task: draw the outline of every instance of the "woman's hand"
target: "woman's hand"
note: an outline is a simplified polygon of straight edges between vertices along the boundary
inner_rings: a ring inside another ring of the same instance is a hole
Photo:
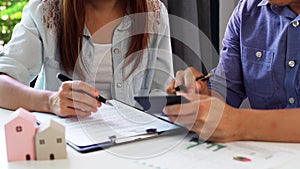
[[[183,71],[184,70],[177,71],[176,76],[171,82],[167,88],[166,91],[168,94],[176,94],[176,92],[175,88],[182,85],[185,86],[186,90],[183,92],[192,93],[199,93],[209,95],[210,93],[208,88],[207,81],[204,81],[204,82],[200,80],[199,81],[195,81],[196,78],[204,75],[203,74],[203,73],[192,67],[190,67],[185,70]]]
[[[222,100],[220,98],[208,96],[201,96],[193,94],[184,94],[184,96],[192,101],[186,104],[176,105],[169,106],[165,107],[164,111],[169,117],[171,121],[176,123],[183,124],[187,128],[197,133],[201,139],[206,140],[217,142],[225,142],[237,140],[242,140],[241,135],[242,124],[243,120],[238,110],[228,105]]]
[[[84,82],[80,81],[67,81],[62,83],[58,92],[54,92],[50,97],[49,99],[49,103],[50,111],[55,114],[62,117],[75,116],[87,116],[91,115],[92,112],[97,112],[97,108],[101,106],[101,103],[96,100],[95,97],[99,95],[99,93],[95,88]]]

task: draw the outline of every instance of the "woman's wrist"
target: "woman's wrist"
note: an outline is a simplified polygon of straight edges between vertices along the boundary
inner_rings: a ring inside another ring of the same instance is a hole
[[[51,99],[54,93],[55,92],[50,91],[46,91],[44,95],[45,99],[42,100],[45,100],[45,106],[43,107],[44,111],[49,113],[53,113],[52,108],[52,99]]]
[[[42,90],[33,89],[36,97],[32,96],[35,98],[31,101],[32,104],[30,110],[31,108],[31,111],[43,112],[52,113],[51,108],[51,104],[50,100],[51,96],[53,93],[52,91]]]

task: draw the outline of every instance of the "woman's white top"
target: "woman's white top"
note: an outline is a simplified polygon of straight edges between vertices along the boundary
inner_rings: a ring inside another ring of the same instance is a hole
[[[111,88],[113,80],[113,72],[112,55],[111,50],[112,44],[98,44],[94,43],[95,50],[92,71],[92,75],[90,83],[95,85],[95,88],[99,90],[100,91],[100,95],[106,98],[107,99],[111,99],[112,95]]]

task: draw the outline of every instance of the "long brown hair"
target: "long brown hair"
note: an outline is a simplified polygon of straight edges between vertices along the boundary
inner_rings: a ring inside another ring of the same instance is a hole
[[[74,70],[77,59],[82,48],[83,34],[85,23],[85,17],[86,13],[84,8],[85,0],[62,0],[61,5],[61,20],[60,27],[58,33],[58,41],[60,52],[60,56],[62,65],[66,72],[70,73]],[[133,53],[143,49],[147,48],[149,41],[149,36],[147,28],[147,23],[148,18],[143,19],[138,19],[144,23],[140,23],[134,22],[131,28],[133,32],[138,30],[139,33],[142,28],[145,33],[141,34],[133,35],[126,55],[126,58]],[[148,12],[147,0],[126,0],[126,1],[133,13],[144,13]],[[137,66],[140,62],[142,58],[140,57],[133,59],[129,59],[127,63],[129,63],[135,60],[134,66],[130,73],[132,73]]]

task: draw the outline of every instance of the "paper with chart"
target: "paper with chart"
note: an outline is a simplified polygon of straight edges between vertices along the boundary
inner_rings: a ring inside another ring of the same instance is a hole
[[[293,151],[277,146],[272,146],[266,143],[254,142],[235,142],[223,144],[219,144],[210,142],[205,142],[199,141],[196,137],[192,137],[185,140],[168,152],[163,155],[158,156],[151,158],[140,160],[134,162],[146,168],[165,169],[199,169],[203,168],[216,169],[269,169],[277,166],[286,162],[297,154],[298,152]]]
[[[37,119],[43,122],[44,121],[50,118],[54,119],[62,124],[66,126],[66,139],[73,144],[80,146],[85,146],[102,143],[110,141],[110,137],[116,137],[117,139],[128,138],[135,136],[143,135],[147,134],[147,129],[153,129],[157,132],[168,131],[179,128],[176,125],[169,123],[151,115],[145,113],[115,100],[109,100],[115,106],[109,106],[104,104],[99,108],[97,113],[95,113],[88,117],[82,117],[62,118],[41,113],[36,113]]]

